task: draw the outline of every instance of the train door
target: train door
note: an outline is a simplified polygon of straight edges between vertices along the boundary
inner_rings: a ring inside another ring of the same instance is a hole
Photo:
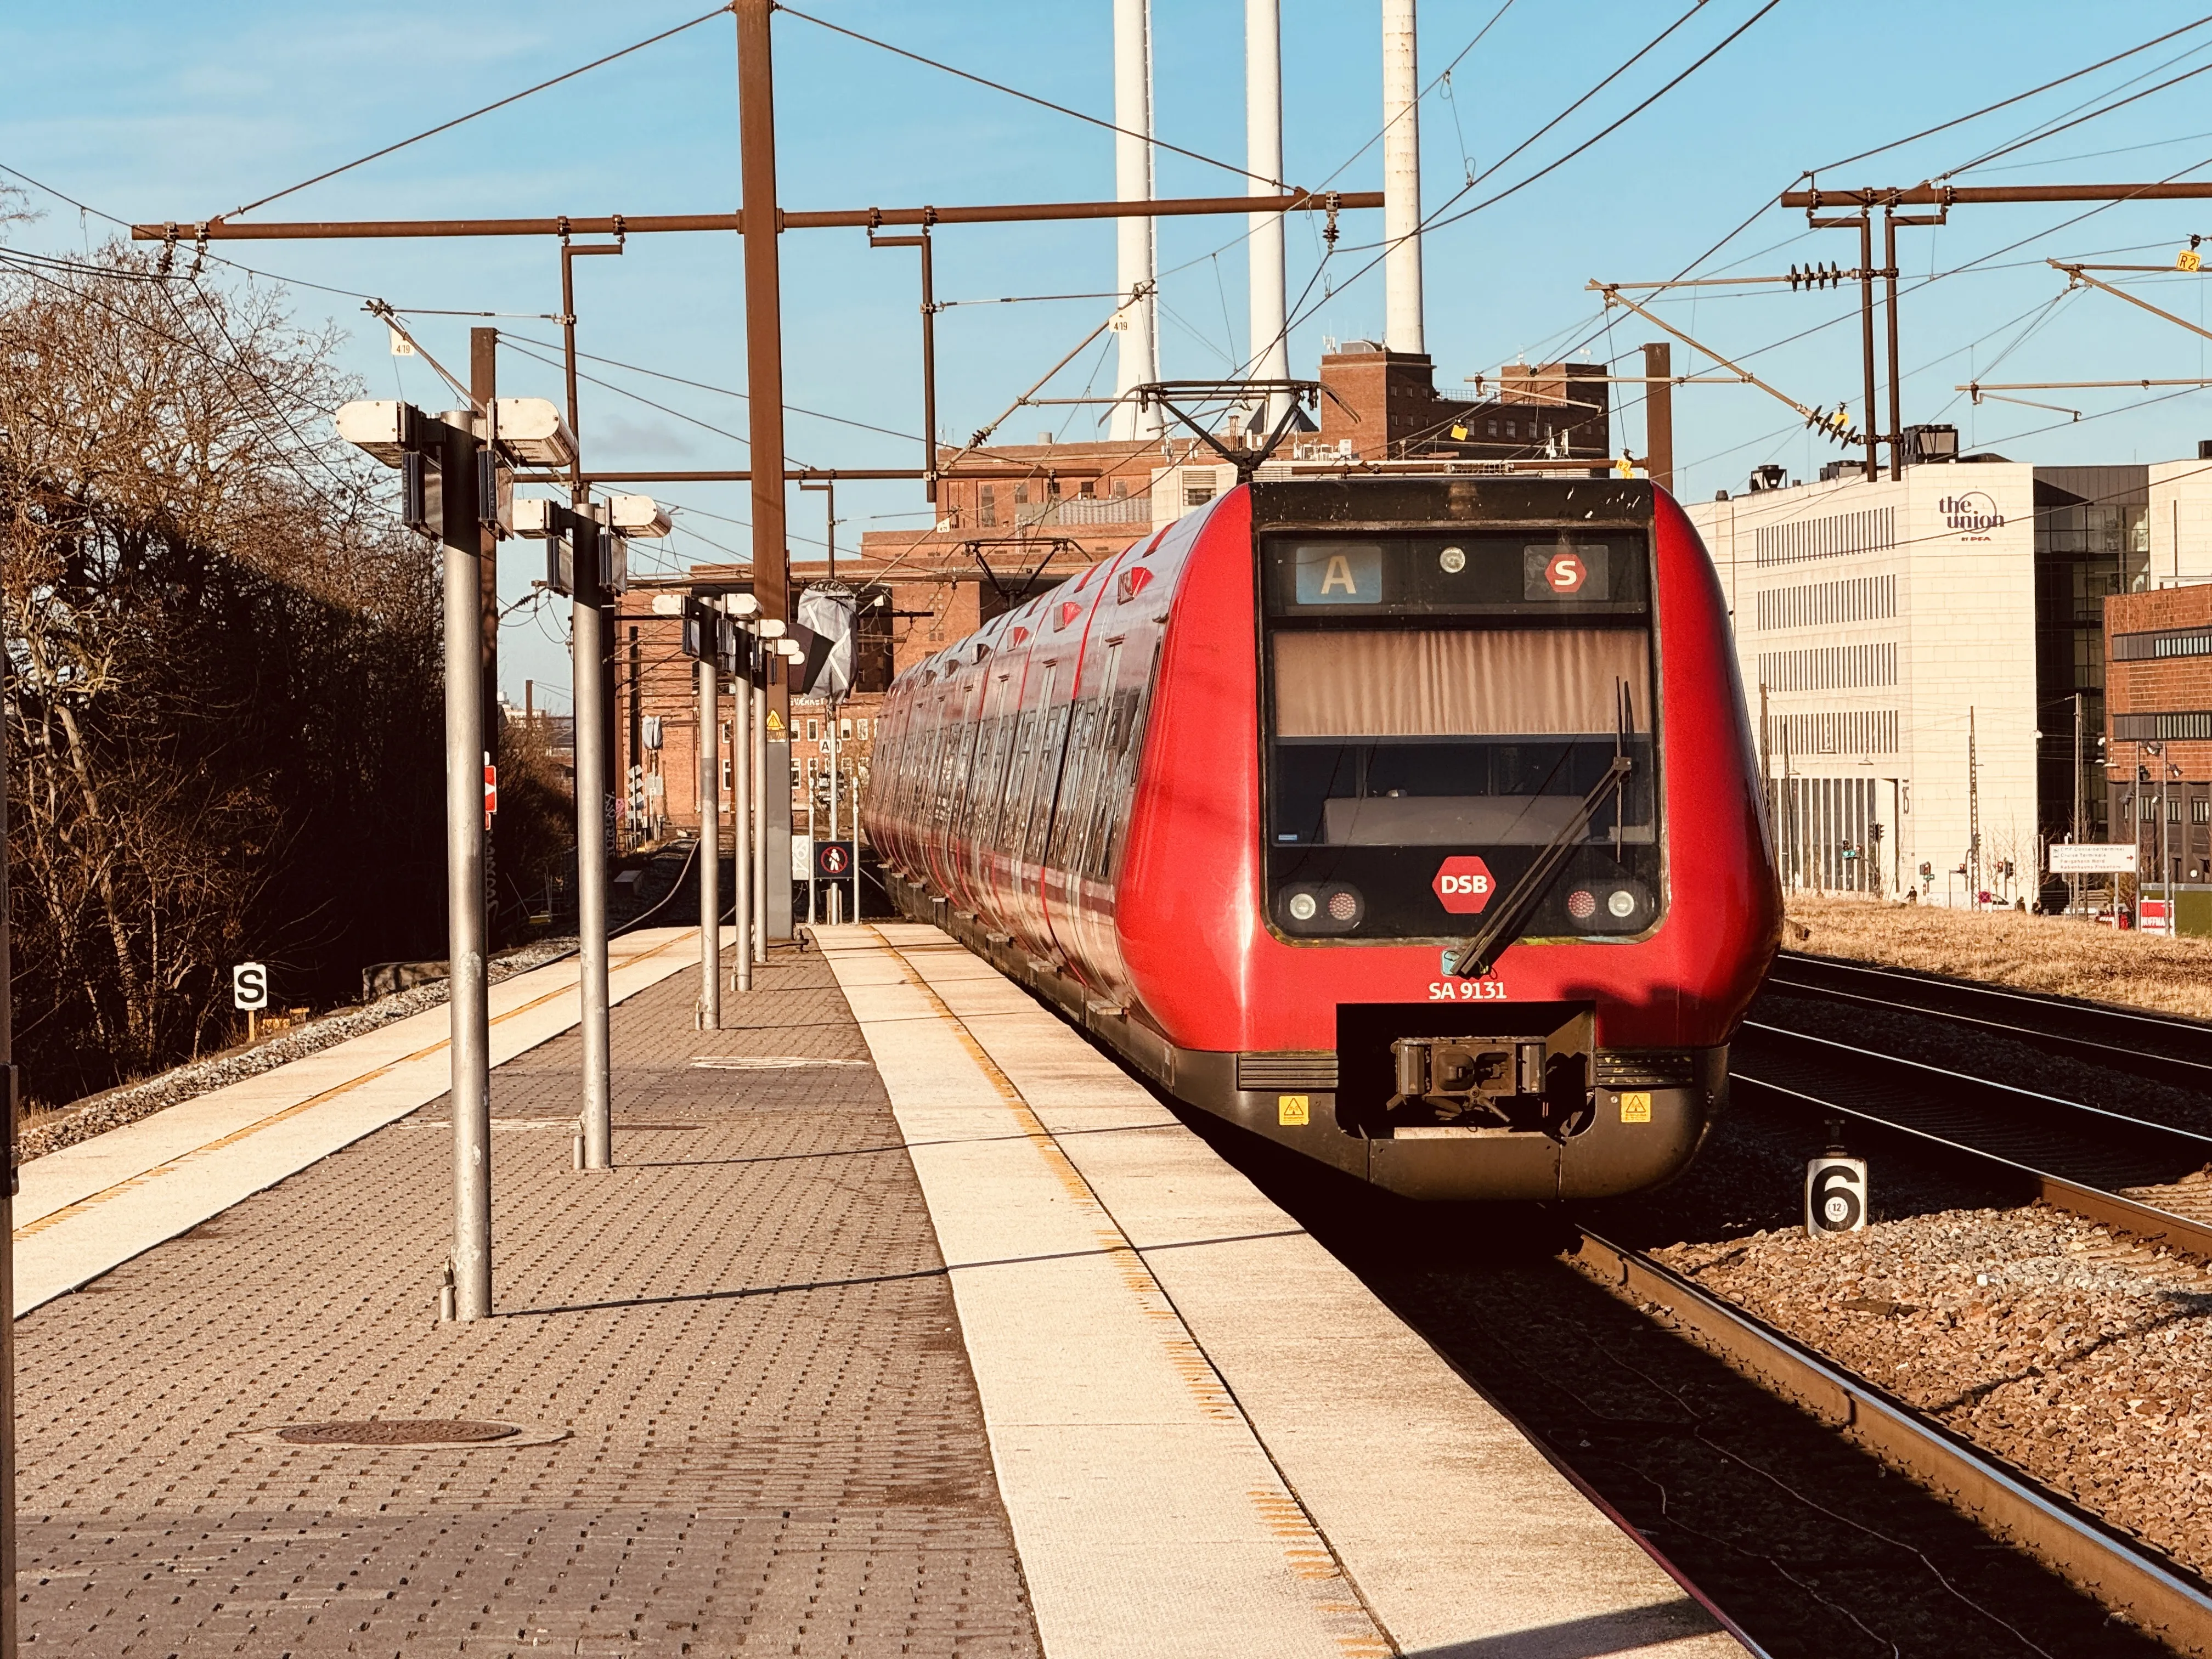
[[[1006,670],[989,671],[975,709],[974,756],[961,820],[956,827],[959,839],[957,858],[966,906],[981,915],[990,908],[992,889],[991,856],[997,817],[1004,795],[1006,764],[1011,752],[1011,721],[1008,711],[1013,677]]]
[[[1009,842],[1011,908],[1018,933],[1033,949],[1043,953],[1050,948],[1043,921],[1041,883],[1043,848],[1066,738],[1068,708],[1056,695],[1064,673],[1057,659],[1045,662],[1036,702],[1028,716],[1032,726],[1028,764],[1022,780],[1013,834]]]
[[[1105,744],[1124,641],[1118,636],[1085,652],[1087,691],[1073,701],[1061,774],[1045,851],[1046,921],[1052,943],[1063,956],[1079,965],[1091,959],[1088,940],[1098,898],[1085,878],[1083,854],[1092,811],[1106,767]]]

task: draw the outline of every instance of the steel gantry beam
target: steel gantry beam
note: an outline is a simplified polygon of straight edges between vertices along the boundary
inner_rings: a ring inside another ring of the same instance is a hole
[[[471,237],[610,235],[711,232],[745,234],[745,214],[740,211],[699,214],[421,220],[235,222],[222,219],[133,224],[130,234],[135,241],[301,240],[375,240]],[[1374,209],[1383,204],[1381,191],[1314,191],[1301,189],[1266,196],[1161,198],[1136,202],[1100,201],[775,211],[778,231],[820,228],[864,228],[1147,217],[1194,216]]]

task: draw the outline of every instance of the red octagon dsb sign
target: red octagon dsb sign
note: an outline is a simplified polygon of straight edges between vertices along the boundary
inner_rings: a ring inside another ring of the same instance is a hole
[[[1443,860],[1431,884],[1443,908],[1451,914],[1480,914],[1494,892],[1494,880],[1484,860],[1477,855],[1455,855]]]
[[[1581,588],[1588,573],[1582,554],[1571,552],[1559,552],[1552,556],[1546,567],[1546,580],[1553,592],[1564,594],[1574,593]]]

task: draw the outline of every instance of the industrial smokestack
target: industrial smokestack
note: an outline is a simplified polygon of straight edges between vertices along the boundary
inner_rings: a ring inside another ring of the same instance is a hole
[[[1383,82],[1386,310],[1385,343],[1390,351],[1419,354],[1425,351],[1420,233],[1421,212],[1415,0],[1382,0]]]
[[[1248,173],[1252,194],[1275,193],[1283,177],[1279,0],[1246,0]],[[1282,380],[1290,377],[1285,319],[1284,217],[1279,214],[1255,214],[1249,216],[1249,375],[1258,379]],[[1264,431],[1271,431],[1288,395],[1277,392],[1259,406],[1253,417]]]
[[[1149,0],[1115,0],[1115,64],[1117,200],[1148,200],[1153,198],[1152,98]],[[1158,380],[1156,306],[1152,289],[1157,279],[1154,219],[1133,217],[1117,220],[1117,290],[1127,302],[1115,324],[1119,337],[1116,391],[1125,399],[1134,386]],[[1140,410],[1131,400],[1116,404],[1109,430],[1116,440],[1158,436],[1163,423],[1158,409]],[[1145,294],[1133,302],[1127,297],[1141,286]]]

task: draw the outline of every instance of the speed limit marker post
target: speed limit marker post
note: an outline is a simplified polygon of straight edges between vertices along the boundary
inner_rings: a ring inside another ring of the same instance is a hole
[[[258,1014],[267,1006],[268,996],[267,970],[264,963],[248,962],[234,965],[233,970],[234,1008],[247,1013],[249,1024],[249,1042],[258,1041]]]
[[[1808,1233],[1814,1238],[1833,1238],[1861,1231],[1867,1225],[1869,1198],[1867,1163],[1849,1154],[1843,1144],[1843,1120],[1830,1119],[1828,1148],[1808,1163],[1805,1188],[1805,1217]]]

